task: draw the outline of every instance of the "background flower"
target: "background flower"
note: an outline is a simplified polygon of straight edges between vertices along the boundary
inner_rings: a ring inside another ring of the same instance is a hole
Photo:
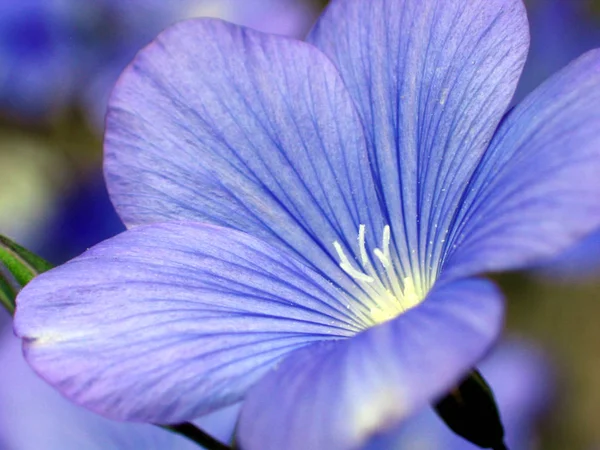
[[[21,116],[38,118],[56,112],[65,106],[71,99],[77,78],[77,48],[73,41],[74,28],[71,19],[73,11],[69,9],[68,0],[31,0],[15,1],[5,0],[0,3],[0,104],[5,114],[12,111]]]

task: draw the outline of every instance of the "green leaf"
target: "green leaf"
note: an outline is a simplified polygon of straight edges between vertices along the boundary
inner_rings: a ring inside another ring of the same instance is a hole
[[[42,258],[4,236],[0,235],[0,303],[13,315],[15,308],[15,299],[18,291],[36,276],[52,268],[51,264]]]

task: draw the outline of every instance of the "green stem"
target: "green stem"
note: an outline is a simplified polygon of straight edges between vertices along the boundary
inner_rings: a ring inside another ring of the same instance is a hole
[[[179,423],[181,424],[167,425],[158,425],[163,428],[184,436],[194,442],[199,444],[207,450],[231,450],[231,447],[227,446],[189,422]]]

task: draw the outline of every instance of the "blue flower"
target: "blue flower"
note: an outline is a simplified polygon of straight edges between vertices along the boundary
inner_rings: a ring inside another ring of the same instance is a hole
[[[237,429],[242,449],[352,449],[389,429],[451,388],[489,349],[502,328],[503,303],[497,288],[478,274],[527,267],[557,253],[600,224],[600,51],[584,54],[505,115],[525,60],[528,44],[527,21],[521,0],[333,0],[306,42],[256,32],[217,20],[192,20],[174,25],[138,55],[119,80],[111,99],[105,138],[105,173],[111,199],[128,230],[30,283],[19,296],[14,330],[23,338],[26,359],[38,373],[73,401],[115,419],[169,423],[192,419],[244,399]]]
[[[111,421],[88,411],[71,403],[37,377],[26,364],[21,353],[19,342],[6,327],[0,334],[0,364],[2,368],[0,375],[0,448],[15,450],[63,450],[67,449],[88,450],[104,450],[108,449],[131,450],[162,450],[166,449],[181,450],[197,450],[198,446],[180,436],[148,424],[129,424]],[[199,424],[221,439],[228,440],[231,434],[236,412],[234,407],[202,419]]]

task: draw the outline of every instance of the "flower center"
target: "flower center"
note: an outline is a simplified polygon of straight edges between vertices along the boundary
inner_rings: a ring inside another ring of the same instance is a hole
[[[366,226],[362,224],[359,226],[358,241],[358,248],[359,258],[354,258],[358,268],[351,262],[340,243],[336,240],[333,244],[340,260],[340,267],[357,282],[359,286],[367,295],[369,302],[368,306],[370,319],[376,324],[387,321],[416,306],[424,299],[425,293],[419,288],[420,284],[412,276],[400,276],[390,251],[391,231],[388,225],[384,226],[381,248],[376,248],[369,254],[365,240]]]

